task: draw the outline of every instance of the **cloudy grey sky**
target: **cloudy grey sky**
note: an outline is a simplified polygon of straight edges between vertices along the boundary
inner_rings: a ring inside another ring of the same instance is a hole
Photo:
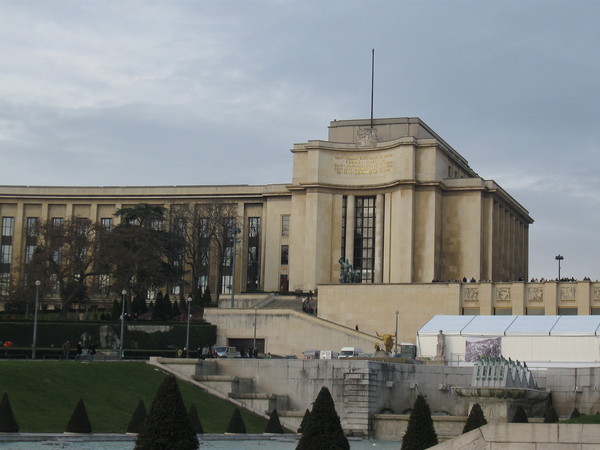
[[[352,0],[280,1],[16,1],[0,0],[0,185],[152,185],[285,183],[291,181],[291,145],[313,139],[326,139],[329,121],[370,117],[371,48],[376,52],[375,117],[419,117],[462,154],[483,178],[495,180],[528,209],[535,222],[530,229],[530,276],[557,277],[556,254],[563,254],[562,275],[600,279],[600,57],[600,1],[447,1]]]

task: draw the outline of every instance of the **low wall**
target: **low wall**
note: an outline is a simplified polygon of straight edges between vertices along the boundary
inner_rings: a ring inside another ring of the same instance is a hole
[[[373,438],[388,441],[397,441],[401,440],[406,431],[410,415],[382,414],[373,415],[372,422],[372,426]],[[437,436],[439,441],[445,441],[460,435],[467,421],[467,416],[432,416]]]

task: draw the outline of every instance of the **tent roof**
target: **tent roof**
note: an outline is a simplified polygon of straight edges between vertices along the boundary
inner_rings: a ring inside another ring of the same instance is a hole
[[[435,315],[418,332],[418,336],[430,336],[437,335],[441,329],[446,336],[503,336],[534,335],[541,336],[545,335],[568,336],[600,336],[600,316],[486,316],[482,315],[476,316]]]

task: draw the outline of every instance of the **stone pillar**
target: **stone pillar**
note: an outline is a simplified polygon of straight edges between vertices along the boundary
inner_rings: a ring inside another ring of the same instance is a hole
[[[376,196],[375,215],[375,238],[374,261],[374,283],[382,283],[383,281],[382,261],[383,257],[383,245],[384,201],[384,197],[381,193]]]
[[[355,195],[347,195],[346,214],[346,246],[345,257],[354,268],[354,263],[353,259],[354,253],[354,244],[355,222]]]

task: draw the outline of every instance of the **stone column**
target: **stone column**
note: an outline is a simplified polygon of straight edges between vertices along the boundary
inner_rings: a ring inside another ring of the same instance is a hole
[[[376,196],[375,215],[375,238],[374,261],[374,283],[383,283],[382,257],[383,259],[383,239],[384,207],[384,198],[383,194],[379,194]]]
[[[347,195],[346,214],[346,246],[345,257],[354,268],[354,263],[353,259],[354,253],[354,243],[355,221],[355,195]]]

